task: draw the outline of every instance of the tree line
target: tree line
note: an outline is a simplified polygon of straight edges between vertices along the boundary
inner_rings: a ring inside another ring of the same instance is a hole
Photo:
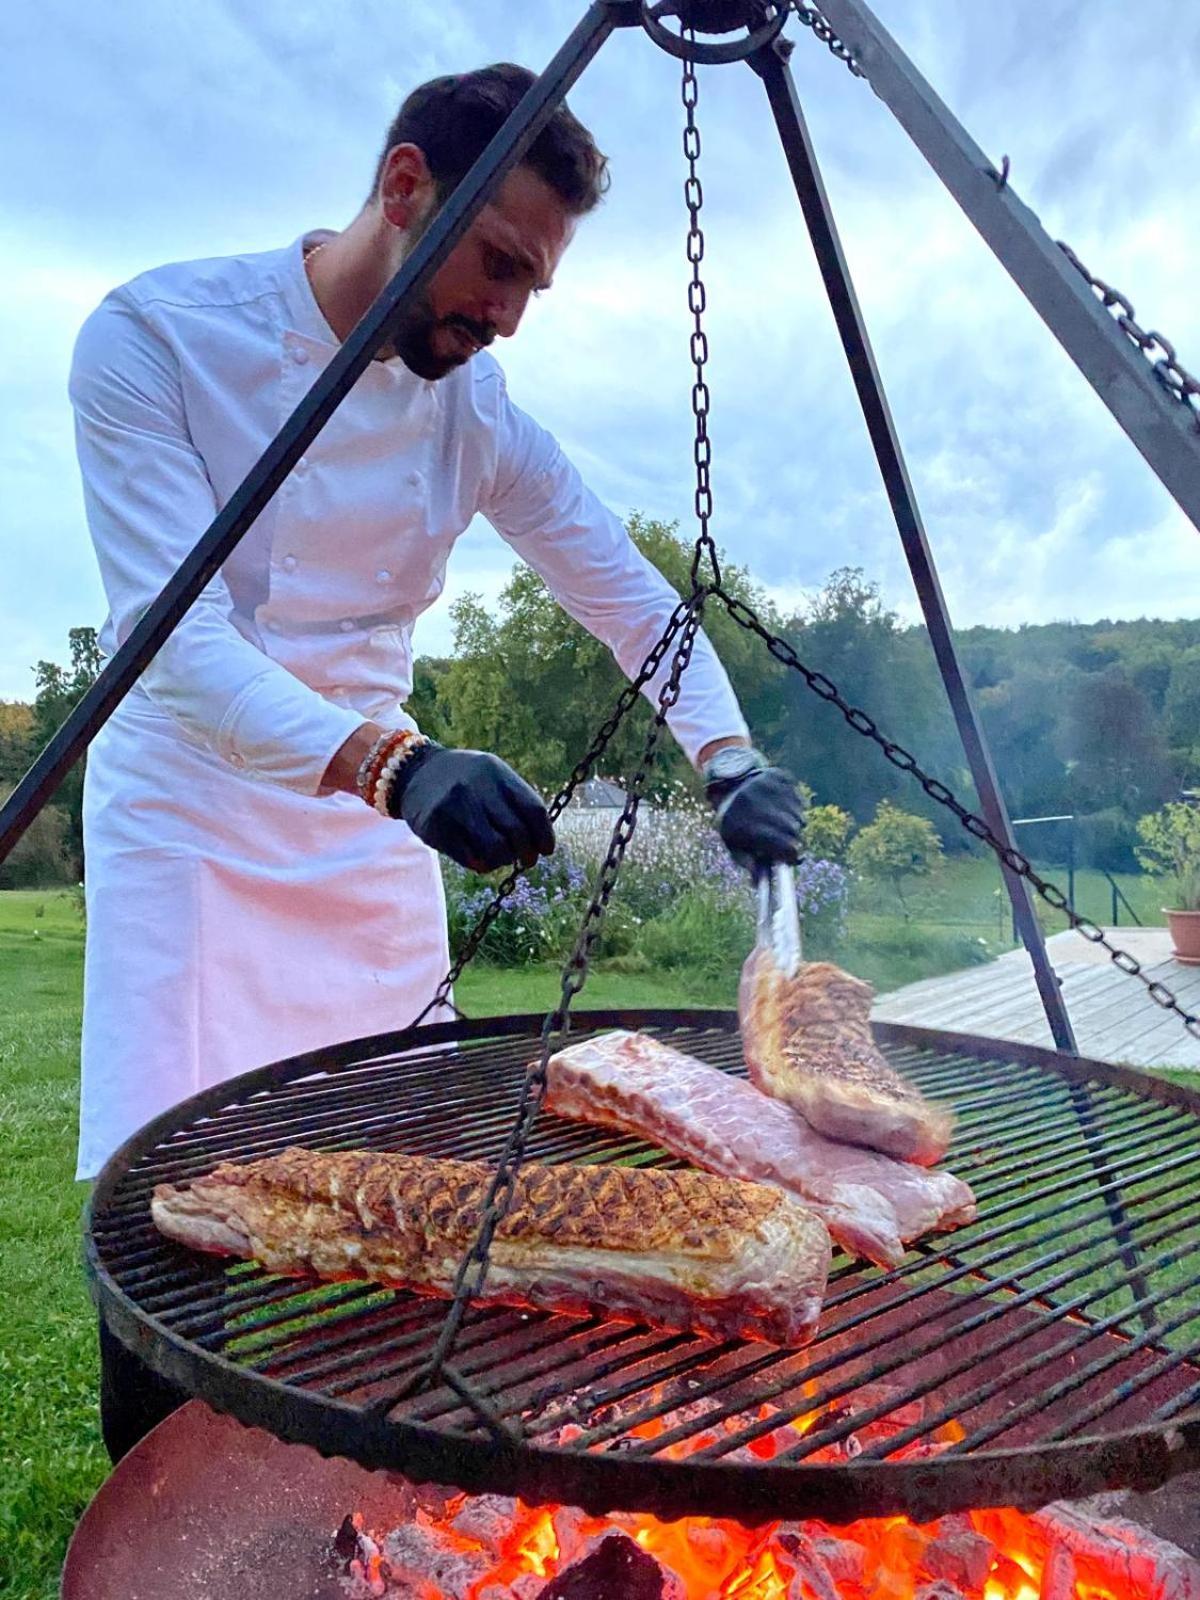
[[[1082,860],[1114,870],[1134,870],[1135,820],[1200,780],[1200,621],[1138,620],[968,628],[956,636],[1010,809],[1016,817],[1074,813]],[[410,709],[426,732],[448,743],[494,750],[547,794],[559,787],[612,708],[625,681],[606,650],[561,610],[535,572],[518,564],[495,606],[469,594],[453,606],[454,650],[449,658],[418,657]],[[806,606],[783,613],[741,567],[725,562],[723,572],[728,593],[752,606],[770,630],[787,638],[804,664],[835,682],[845,697],[973,808],[976,797],[925,628],[902,624],[861,569],[838,569]],[[775,661],[762,642],[714,602],[704,625],[732,680],[757,743],[806,782],[819,803],[838,805],[865,825],[883,800],[930,819],[950,852],[971,846],[956,820],[810,689],[800,674]],[[99,663],[92,629],[73,629],[70,666],[38,662],[32,703],[0,703],[0,788],[12,784],[91,680]],[[692,548],[675,527],[635,514],[628,523],[634,540],[681,594],[688,591]],[[621,778],[639,761],[651,713],[641,703],[620,726],[601,761],[601,776]],[[57,835],[58,872],[69,878],[79,875],[79,772],[60,796]],[[673,741],[665,740],[655,772],[656,792],[696,781]],[[1044,859],[1054,859],[1054,829],[1041,840],[1021,838]],[[29,870],[17,862],[0,869],[0,887]]]

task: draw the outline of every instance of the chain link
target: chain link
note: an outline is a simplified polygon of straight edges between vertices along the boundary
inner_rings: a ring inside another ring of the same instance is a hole
[[[867,77],[853,52],[836,34],[816,5],[807,0],[793,0],[793,8],[799,21],[811,30],[816,38],[825,44],[835,58],[844,63],[853,75],[860,78]]]
[[[1137,322],[1134,307],[1125,295],[1091,273],[1073,249],[1060,239],[1058,246],[1100,299],[1105,308],[1114,314],[1114,319],[1122,331],[1150,362],[1156,375],[1169,395],[1193,412],[1196,429],[1200,432],[1200,382],[1180,363],[1173,343],[1158,332],[1143,330]]]
[[[693,452],[696,478],[694,505],[699,530],[692,561],[691,576],[694,587],[700,584],[700,567],[706,554],[711,567],[713,584],[720,585],[721,573],[717,549],[708,528],[713,506],[710,475],[712,451],[708,430],[710,394],[705,374],[709,351],[703,320],[708,298],[700,270],[705,244],[699,217],[704,195],[698,171],[701,142],[695,113],[698,97],[698,85],[692,60],[683,60],[682,99],[685,115],[683,147],[688,169],[683,191],[689,219],[685,253],[693,269],[686,300],[694,322],[689,345],[695,375],[691,395],[695,427]],[[687,29],[687,38],[694,43],[694,29]]]
[[[686,254],[693,270],[687,299],[694,318],[690,347],[695,374],[693,389],[696,538],[691,569],[692,594],[676,606],[664,633],[548,809],[555,820],[607,745],[643,687],[656,674],[669,647],[678,638],[667,681],[663,684],[638,766],[627,784],[625,803],[618,817],[571,955],[564,968],[558,1006],[544,1018],[538,1062],[525,1074],[512,1127],[489,1187],[475,1239],[459,1263],[450,1307],[429,1360],[402,1391],[405,1395],[443,1377],[500,1441],[511,1442],[514,1436],[448,1363],[468,1305],[484,1291],[494,1233],[513,1205],[516,1182],[547,1086],[548,1064],[555,1042],[569,1031],[570,1006],[586,984],[590,959],[635,826],[663,728],[679,697],[683,674],[689,664],[709,594],[719,592],[721,577],[718,554],[708,526],[713,507],[710,478],[711,450],[707,422],[710,396],[704,374],[709,350],[703,322],[707,293],[699,270],[705,246],[699,219],[703,196],[698,170],[700,135],[695,119],[697,84],[692,62],[683,64],[684,151],[689,169],[684,194],[689,215]],[[510,872],[468,937],[461,955],[417,1021],[448,1000],[450,989],[473,955],[520,875]],[[712,583],[700,580],[705,555],[712,569]],[[386,1412],[401,1395],[382,1400],[376,1409]]]
[[[1107,951],[1115,967],[1139,979],[1159,1007],[1177,1014],[1192,1037],[1200,1038],[1200,1017],[1187,1011],[1166,986],[1147,977],[1139,960],[1110,942],[1101,926],[1075,914],[1061,888],[1040,877],[1028,859],[999,839],[984,819],[966,809],[945,784],[927,774],[910,751],[884,737],[869,714],[849,704],[828,677],[805,666],[788,642],[769,631],[749,606],[720,590],[715,593],[736,623],[761,638],[774,658],[801,675],[811,690],[840,711],[848,725],[877,745],[891,765],[913,775],[933,800],[953,812],[967,832],[988,846],[1012,872],[1026,880],[1045,902],[1064,915],[1075,930]]]
[[[446,1363],[471,1300],[483,1293],[495,1231],[513,1205],[516,1181],[525,1156],[527,1143],[546,1092],[549,1060],[556,1041],[569,1031],[570,1006],[587,981],[589,961],[636,823],[663,727],[679,696],[682,676],[690,660],[709,590],[700,587],[685,604],[685,615],[667,683],[663,685],[638,767],[632,777],[571,956],[564,969],[558,1006],[543,1021],[538,1062],[526,1073],[512,1127],[485,1198],[483,1212],[476,1237],[460,1263],[452,1291],[453,1299],[430,1359],[400,1394],[384,1401],[385,1410],[403,1396],[444,1375]],[[495,1431],[495,1418],[482,1405],[476,1409],[484,1422]],[[463,1384],[460,1391],[471,1404],[475,1398],[469,1386]]]
[[[689,601],[681,599],[672,614],[664,633],[644,661],[636,676],[625,686],[612,712],[595,736],[589,749],[576,765],[547,807],[552,822],[557,820],[579,786],[593,770],[626,716],[638,702],[642,689],[657,673],[669,647],[689,615]],[[459,955],[424,1008],[407,1026],[416,1028],[441,1007],[450,1006],[461,1016],[450,997],[454,986],[478,951],[491,926],[506,904],[522,875],[521,869],[515,867],[494,890],[493,896],[466,937]]]
[[[1123,293],[1092,274],[1073,249],[1060,239],[1057,245],[1088,283],[1124,333],[1148,360],[1166,392],[1177,402],[1187,407],[1194,417],[1196,429],[1200,433],[1200,381],[1181,364],[1173,342],[1156,331],[1145,331],[1138,323],[1133,305]],[[813,0],[792,0],[794,14],[856,77],[867,78],[854,53],[835,33]],[[1008,159],[1004,157],[1002,187],[1007,185]]]

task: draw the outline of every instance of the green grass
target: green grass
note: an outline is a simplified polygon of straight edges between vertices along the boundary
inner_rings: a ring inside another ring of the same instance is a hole
[[[19,1600],[53,1600],[70,1531],[109,1469],[98,1428],[94,1320],[79,1259],[79,1220],[87,1187],[74,1181],[83,930],[70,896],[62,892],[0,891],[0,1350],[0,1594]],[[483,968],[466,975],[457,989],[459,1003],[473,1015],[543,1010],[557,999],[561,979],[554,968],[511,971]],[[592,1007],[712,1004],[711,995],[650,975],[597,972],[579,1002]]]
[[[954,857],[927,880],[914,880],[903,890],[912,922],[933,924],[944,929],[955,928],[996,941],[1011,943],[1011,915],[999,868],[993,859]],[[1112,924],[1111,889],[1104,875],[1088,868],[1076,872],[1075,893],[1076,913],[1105,925]],[[1115,874],[1114,879],[1144,925],[1162,925],[1163,886],[1143,874]],[[903,918],[903,908],[894,890],[885,886],[861,886],[856,889],[853,917],[860,914]],[[1052,933],[1068,927],[1067,919],[1034,896],[1043,926]],[[1067,869],[1035,861],[1039,873],[1067,893]],[[1121,926],[1132,921],[1126,907],[1121,904],[1118,915]]]

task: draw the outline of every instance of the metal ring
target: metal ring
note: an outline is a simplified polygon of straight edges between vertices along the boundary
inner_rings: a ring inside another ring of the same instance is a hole
[[[779,37],[789,14],[789,6],[780,0],[767,0],[777,7],[777,14],[748,33],[747,37],[720,44],[686,40],[670,31],[658,20],[659,16],[684,14],[684,26],[701,26],[690,17],[687,0],[659,0],[656,5],[642,0],[641,24],[653,41],[669,54],[679,59],[701,64],[724,64],[744,60]],[[728,32],[739,26],[752,26],[744,16],[732,23],[729,18],[736,12],[747,12],[753,8],[748,4],[710,8],[709,19],[712,31]]]

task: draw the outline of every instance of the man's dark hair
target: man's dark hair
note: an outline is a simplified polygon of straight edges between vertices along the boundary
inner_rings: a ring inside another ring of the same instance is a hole
[[[476,71],[433,79],[410,92],[390,126],[376,169],[372,193],[377,192],[388,153],[398,144],[413,144],[422,149],[440,200],[445,200],[536,79],[531,70],[509,63],[499,63]],[[596,206],[608,186],[607,162],[588,131],[564,105],[558,109],[526,153],[522,161],[554,189],[572,215],[582,215]]]

